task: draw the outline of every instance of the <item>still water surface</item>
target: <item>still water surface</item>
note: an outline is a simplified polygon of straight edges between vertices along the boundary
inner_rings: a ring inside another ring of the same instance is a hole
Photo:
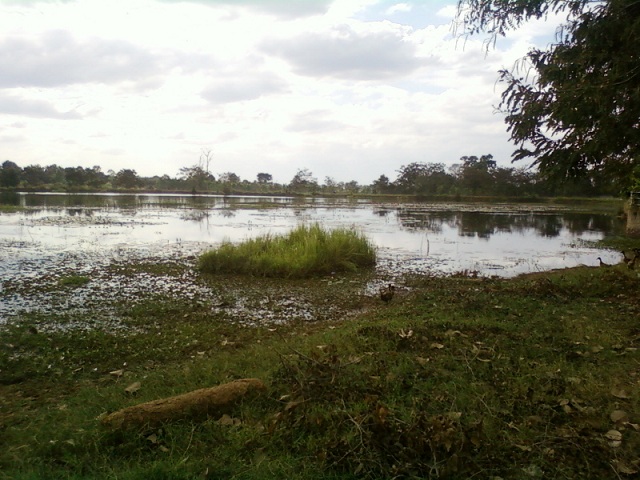
[[[550,205],[376,203],[368,200],[324,199],[301,199],[285,197],[239,197],[163,195],[65,194],[21,194],[19,204],[27,209],[20,212],[0,215],[0,273],[5,280],[16,275],[35,273],[32,268],[22,268],[28,263],[36,262],[39,269],[46,270],[49,263],[66,254],[74,254],[80,263],[101,263],[113,259],[194,255],[225,240],[236,242],[259,235],[284,233],[300,224],[319,223],[329,228],[354,227],[367,235],[379,249],[379,267],[399,274],[412,272],[445,273],[476,271],[480,274],[508,277],[523,273],[580,265],[597,265],[598,255],[606,262],[617,263],[620,256],[617,252],[594,249],[587,243],[623,230],[622,222],[612,215],[587,213]]]
[[[367,235],[378,249],[378,263],[373,277],[364,287],[363,296],[376,297],[379,286],[391,280],[401,286],[403,273],[446,274],[465,271],[507,277],[525,273],[580,265],[598,265],[597,256],[610,264],[620,261],[618,252],[594,249],[589,242],[601,239],[604,235],[622,232],[624,225],[613,215],[586,213],[569,209],[537,205],[375,203],[367,200],[159,195],[112,195],[25,194],[15,197],[15,202],[25,208],[16,213],[0,213],[0,327],[27,313],[37,319],[38,329],[103,329],[114,331],[129,329],[118,312],[121,304],[133,305],[154,295],[210,303],[213,313],[221,313],[231,321],[248,324],[289,322],[294,319],[317,320],[334,315],[329,307],[307,304],[296,294],[280,291],[266,303],[276,301],[278,309],[264,308],[265,293],[251,281],[252,293],[242,287],[234,295],[233,308],[220,307],[228,296],[226,290],[202,282],[188,270],[178,276],[140,271],[130,275],[121,271],[136,262],[167,265],[173,263],[194,265],[198,254],[226,240],[237,242],[260,235],[285,233],[300,224],[320,223],[328,228],[344,227],[355,228]],[[58,280],[70,275],[84,275],[91,281],[80,288],[60,288]],[[342,282],[341,277],[325,279],[329,284]]]

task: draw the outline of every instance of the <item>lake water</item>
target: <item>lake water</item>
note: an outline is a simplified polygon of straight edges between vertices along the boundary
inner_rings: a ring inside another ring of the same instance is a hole
[[[297,225],[319,223],[328,228],[352,227],[364,233],[377,246],[379,259],[377,273],[379,277],[395,278],[407,273],[448,274],[465,271],[508,278],[519,274],[582,265],[598,265],[598,256],[608,263],[617,263],[621,256],[618,252],[595,249],[590,244],[608,234],[622,233],[625,225],[614,215],[586,213],[566,207],[539,205],[411,203],[375,202],[362,199],[304,199],[284,197],[239,197],[171,195],[60,194],[19,194],[15,202],[25,208],[15,213],[0,213],[0,303],[0,321],[27,301],[4,294],[8,286],[71,272],[82,275],[111,264],[137,260],[189,259],[225,240],[236,242],[267,233],[274,234],[286,233]]]

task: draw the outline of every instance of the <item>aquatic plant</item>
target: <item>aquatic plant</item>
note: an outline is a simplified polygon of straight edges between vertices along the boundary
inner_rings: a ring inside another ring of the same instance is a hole
[[[269,277],[301,278],[347,271],[355,271],[359,269],[373,266],[376,261],[376,249],[365,236],[353,229],[341,228],[329,231],[316,224],[309,226],[300,226],[285,235],[278,236],[267,234],[236,245],[227,240],[217,248],[201,255],[198,265],[200,270],[206,273],[238,273]]]
[[[71,275],[60,278],[58,282],[59,285],[65,287],[76,287],[81,286],[87,284],[90,280],[88,277],[79,275]]]

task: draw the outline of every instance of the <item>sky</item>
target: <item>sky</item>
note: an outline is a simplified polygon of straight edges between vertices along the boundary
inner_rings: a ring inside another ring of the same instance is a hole
[[[329,177],[338,182],[371,183],[383,175],[394,181],[401,166],[414,162],[455,164],[462,156],[492,154],[499,166],[509,167],[512,150],[503,115],[495,111],[504,85],[497,83],[499,69],[510,68],[533,46],[549,45],[558,24],[551,21],[529,23],[486,49],[487,36],[462,37],[452,29],[456,0],[179,0],[0,0],[0,161],[10,160],[20,165],[100,166],[104,172],[132,168],[141,176],[178,175],[181,168],[197,165],[203,152],[211,152],[210,173],[234,172],[244,180],[255,181],[258,173],[270,173],[276,183],[288,183],[300,169],[308,169],[321,184]]]

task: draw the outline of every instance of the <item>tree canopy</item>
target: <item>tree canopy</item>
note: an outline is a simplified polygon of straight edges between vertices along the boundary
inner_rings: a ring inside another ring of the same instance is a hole
[[[557,30],[555,41],[545,49],[531,49],[524,59],[513,70],[500,70],[499,79],[506,84],[500,104],[512,140],[518,145],[512,156],[514,161],[529,158],[542,174],[550,178],[562,179],[586,177],[614,182],[622,191],[631,188],[634,176],[640,175],[640,1],[636,0],[458,0],[458,19],[464,32],[470,34],[487,32],[491,40],[521,26],[527,20],[545,18],[554,13],[561,13],[567,19]]]
[[[11,161],[7,160],[2,163],[0,167],[0,186],[5,187],[16,187],[19,183],[22,172],[19,166],[15,163]]]
[[[274,183],[271,173],[261,172],[254,181],[242,180],[233,172],[222,173],[217,180],[202,168],[202,164],[181,168],[177,177],[166,176],[139,177],[135,170],[123,169],[118,172],[110,170],[103,174],[101,167],[62,167],[55,164],[46,166],[30,165],[22,168],[10,160],[0,164],[0,195],[20,189],[31,191],[60,191],[83,192],[108,191],[134,191],[183,193],[205,191],[209,194],[274,194],[278,195],[295,194],[313,194],[346,195],[362,193],[415,195],[422,198],[452,196],[528,197],[549,196],[591,196],[612,195],[616,193],[615,186],[605,181],[586,177],[555,183],[541,176],[538,170],[499,166],[491,154],[461,156],[458,162],[446,167],[444,163],[414,162],[400,167],[395,181],[383,174],[369,185],[361,185],[356,181],[343,182],[329,176],[325,177],[324,184],[320,184],[308,168],[299,169],[289,184]],[[640,186],[640,176],[632,176],[636,180]],[[203,182],[198,186],[199,178]]]
[[[136,171],[131,169],[121,169],[115,176],[113,180],[113,186],[120,188],[132,189],[141,186],[141,180],[138,176]]]
[[[290,182],[289,187],[295,190],[296,189],[304,188],[313,187],[317,186],[317,180],[309,169],[303,168],[304,169],[299,169]]]

